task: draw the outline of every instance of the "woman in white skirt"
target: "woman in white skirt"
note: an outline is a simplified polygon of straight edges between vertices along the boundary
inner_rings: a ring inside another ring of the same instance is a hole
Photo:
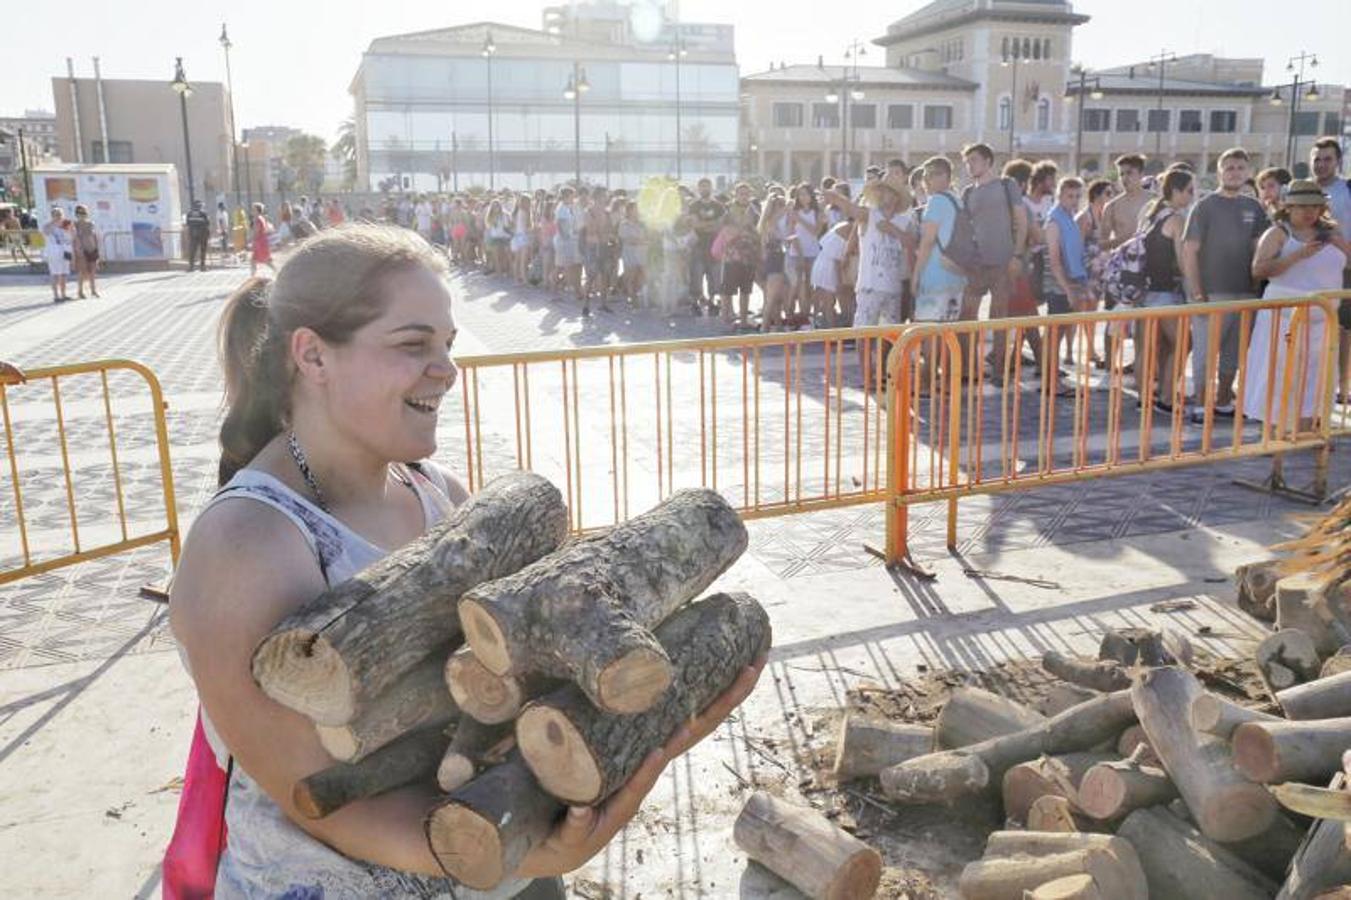
[[[73,255],[73,233],[65,219],[63,211],[60,207],[52,207],[50,221],[41,228],[45,239],[44,256],[50,274],[54,302],[62,302],[70,299],[67,295],[66,280],[71,271]]]
[[[812,263],[811,280],[814,313],[818,321],[831,328],[837,324],[836,311],[840,285],[840,274],[853,225],[851,220],[846,219],[831,227],[823,236],[820,242],[820,252]],[[846,314],[842,321],[851,322],[853,310],[841,310]]]
[[[1295,329],[1295,309],[1263,310],[1256,314],[1247,353],[1243,406],[1244,415],[1274,425],[1278,430],[1309,427],[1321,394],[1331,389],[1326,380],[1324,343],[1328,321],[1323,309],[1312,305],[1302,327]],[[1292,181],[1282,207],[1275,215],[1276,223],[1260,238],[1252,267],[1254,278],[1269,280],[1262,299],[1305,297],[1321,291],[1340,290],[1351,251],[1337,224],[1328,217],[1328,200],[1316,183],[1310,180]],[[1287,351],[1295,340],[1295,357],[1286,390]],[[1272,354],[1272,329],[1279,328]]]

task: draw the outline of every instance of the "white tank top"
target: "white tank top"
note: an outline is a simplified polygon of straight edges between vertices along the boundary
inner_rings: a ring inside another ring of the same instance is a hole
[[[1275,296],[1300,296],[1323,291],[1341,289],[1346,256],[1338,247],[1327,243],[1313,256],[1299,261],[1281,274],[1269,280],[1267,291],[1275,291]],[[1279,256],[1283,258],[1301,250],[1306,242],[1298,240],[1288,232]]]
[[[856,287],[859,292],[866,291],[897,296],[901,295],[903,283],[909,275],[905,250],[899,239],[884,233],[878,226],[881,221],[887,221],[897,228],[905,231],[911,226],[912,216],[910,210],[899,211],[888,218],[883,217],[879,209],[874,208],[869,211],[866,227],[861,228],[859,242],[859,272]]]

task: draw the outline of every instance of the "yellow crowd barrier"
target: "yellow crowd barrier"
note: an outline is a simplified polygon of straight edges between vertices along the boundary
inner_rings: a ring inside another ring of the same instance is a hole
[[[1331,435],[1347,430],[1347,409],[1336,407],[1338,331],[1336,313],[1340,291],[1310,297],[1180,305],[1046,317],[908,325],[889,359],[887,528],[886,561],[914,565],[909,559],[909,507],[917,503],[947,501],[947,546],[957,544],[957,502],[962,497],[1247,457],[1315,449],[1313,497],[1325,495]],[[1132,335],[1134,358],[1127,364],[1124,340],[1106,340],[1105,383],[1097,385],[1087,358],[1093,351],[1092,335],[1101,327],[1110,337]],[[1046,376],[1024,381],[1023,344],[1039,345],[1047,360]],[[1063,335],[1071,337],[1078,363],[1062,381],[1056,364]],[[1233,417],[1221,403],[1221,375],[1233,378]],[[1197,397],[1187,398],[1187,370],[1195,368]],[[1238,356],[1224,359],[1225,333]],[[1189,409],[1201,410],[1199,428],[1188,417]]]
[[[180,540],[163,395],[157,376],[145,366],[128,360],[109,360],[26,370],[22,382],[17,375],[0,376],[0,417],[4,430],[8,491],[0,489],[0,584],[145,546],[167,541],[172,562],[177,563]],[[125,458],[119,454],[117,417],[146,411],[124,409],[124,385],[141,380],[151,408],[153,428],[153,442],[157,460],[162,511],[137,508],[132,522],[123,475]],[[40,501],[46,510],[54,481],[60,484],[65,515],[44,517],[36,536],[29,494],[47,488]],[[109,523],[106,511],[81,513],[81,498],[91,498],[107,490],[115,500],[116,521]],[[87,463],[103,453],[96,442],[106,436],[107,463],[79,465],[71,458],[77,454]],[[76,400],[63,398],[63,387],[76,380]],[[60,468],[55,475],[44,470],[59,452]],[[53,430],[56,445],[35,438]],[[73,448],[70,432],[77,422],[81,426]],[[116,391],[110,388],[110,378],[119,386]]]

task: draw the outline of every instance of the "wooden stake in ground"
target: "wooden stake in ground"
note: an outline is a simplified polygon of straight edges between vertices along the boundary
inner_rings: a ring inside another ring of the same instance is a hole
[[[327,590],[281,622],[255,649],[252,666],[253,676],[267,696],[325,726],[345,725],[360,716],[367,706],[428,657],[448,646],[461,633],[452,605],[469,587],[517,570],[556,548],[568,531],[567,509],[557,488],[539,476],[520,471],[495,480],[426,534],[348,580]]]
[[[1103,692],[1130,688],[1131,681],[1129,673],[1121,664],[1111,660],[1088,660],[1069,656],[1050,649],[1042,657],[1042,667],[1049,673],[1066,681]]]
[[[1351,716],[1351,671],[1327,678],[1323,678],[1279,692],[1276,699],[1288,718],[1300,720],[1313,719],[1324,719]]]
[[[884,790],[892,800],[910,803],[950,803],[966,797],[987,794],[1001,784],[1005,772],[1011,767],[1039,756],[1086,750],[1114,737],[1135,719],[1128,691],[1103,695],[1046,720],[1041,725],[963,748],[926,755],[884,770],[879,776]]]
[[[1119,836],[1128,840],[1137,852],[1147,879],[1150,900],[1194,900],[1198,898],[1216,898],[1220,900],[1269,900],[1275,891],[1276,885],[1236,855],[1195,830],[1160,806],[1137,809],[1125,819],[1118,831]]]
[[[576,682],[595,705],[614,713],[637,713],[653,705],[671,682],[671,664],[650,630],[708,586],[739,557],[747,545],[747,531],[734,509],[714,490],[698,489],[680,491],[648,512],[597,535],[575,540],[550,556],[514,574],[468,592],[460,601],[459,612],[469,644],[483,665],[498,675],[539,672]]]
[[[1324,780],[1340,768],[1342,755],[1351,745],[1351,717],[1334,719],[1295,721],[1258,721],[1242,723],[1233,733],[1233,753],[1236,766],[1250,780],[1265,784],[1292,781]]]
[[[1269,635],[1260,642],[1254,654],[1254,658],[1263,681],[1273,696],[1280,691],[1317,678],[1321,662],[1312,639],[1302,631],[1287,628]]]
[[[1012,766],[1003,776],[1002,793],[1005,817],[1018,822],[1025,821],[1030,808],[1037,799],[1050,795],[1076,800],[1078,787],[1083,777],[1094,765],[1115,758],[1106,754],[1085,752],[1046,756]]]
[[[1101,821],[1115,820],[1136,809],[1166,803],[1178,795],[1176,789],[1164,770],[1153,766],[1143,765],[1136,759],[1101,762],[1095,765],[1083,776],[1078,787],[1078,806],[1090,816]]]
[[[442,679],[440,661],[433,655],[408,673],[383,695],[365,707],[360,715],[348,724],[336,726],[317,725],[316,729],[321,745],[337,761],[356,762],[408,732],[429,726],[443,728],[459,715]]]
[[[1227,739],[1240,724],[1250,721],[1280,721],[1278,717],[1243,706],[1211,693],[1201,693],[1193,699],[1189,716],[1191,725],[1196,731]]]
[[[431,850],[448,875],[476,890],[490,890],[515,873],[527,853],[547,837],[565,806],[541,789],[517,753],[454,791],[431,812],[425,826]]]
[[[350,803],[421,781],[430,783],[449,739],[440,728],[428,727],[406,735],[374,752],[357,763],[340,763],[301,779],[293,786],[292,803],[301,814],[312,819],[322,818]]]
[[[867,720],[856,714],[847,714],[841,725],[833,770],[836,780],[842,782],[856,778],[876,776],[884,768],[933,751],[934,747],[934,728],[929,725],[906,724]]]
[[[713,595],[679,610],[658,628],[655,635],[673,663],[674,681],[653,707],[642,713],[620,716],[599,711],[576,686],[569,686],[527,704],[516,724],[517,743],[529,767],[546,791],[573,805],[593,805],[605,799],[628,779],[650,752],[665,743],[676,730],[726,690],[752,661],[769,648],[771,635],[768,617],[758,603],[746,593]]]
[[[748,799],[734,825],[733,835],[736,845],[751,858],[791,884],[812,900],[866,900],[877,894],[883,861],[877,851],[832,823],[815,810],[797,806],[757,790]]]
[[[1203,740],[1190,726],[1190,712],[1193,700],[1204,691],[1193,675],[1179,667],[1160,667],[1143,671],[1131,691],[1132,702],[1153,747],[1203,833],[1217,841],[1238,841],[1263,831],[1270,825],[1276,813],[1276,804],[1265,789],[1246,780],[1234,767],[1229,747],[1225,742],[1208,736]]]
[[[468,715],[483,724],[498,724],[514,720],[526,700],[555,689],[560,686],[556,681],[537,675],[512,676],[494,674],[481,664],[467,646],[446,659],[444,670],[444,683],[458,706]]]
[[[991,738],[1020,731],[1045,722],[1046,717],[1022,704],[981,688],[961,687],[954,689],[940,711],[935,723],[936,748],[952,749],[982,742]]]

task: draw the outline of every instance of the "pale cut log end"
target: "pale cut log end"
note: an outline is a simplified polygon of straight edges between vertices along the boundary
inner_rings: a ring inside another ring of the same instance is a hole
[[[265,694],[277,702],[308,717],[318,724],[333,726],[348,724],[356,714],[355,681],[342,658],[323,638],[311,631],[298,629],[273,634],[264,640],[255,651],[252,662],[253,677]]]
[[[869,900],[875,896],[880,882],[883,864],[880,854],[873,848],[867,847],[858,851],[844,863],[829,884],[824,895],[827,900]]]
[[[1088,815],[1097,820],[1109,820],[1118,816],[1126,799],[1126,787],[1119,773],[1108,767],[1094,766],[1084,777],[1079,786],[1077,800],[1079,807]]]
[[[1251,781],[1263,784],[1277,780],[1279,764],[1278,753],[1275,742],[1269,732],[1258,723],[1243,723],[1232,734],[1232,743],[1234,764],[1243,775]]]
[[[505,872],[504,860],[505,856],[497,825],[473,810],[454,803],[448,803],[436,809],[428,820],[426,830],[430,847],[440,864],[451,877],[476,890],[490,890],[502,882],[509,873]]]
[[[1077,833],[1081,830],[1076,822],[1070,802],[1067,798],[1057,795],[1044,795],[1032,802],[1026,815],[1026,822],[1028,831],[1066,833]]]
[[[1225,791],[1223,798],[1197,809],[1191,809],[1198,827],[1208,838],[1221,843],[1233,843],[1247,839],[1268,830],[1280,809],[1278,805],[1262,784],[1254,783],[1235,787]]]
[[[464,754],[453,751],[448,751],[438,766],[437,775],[437,783],[441,790],[448,793],[457,789],[473,779],[475,772],[474,762]]]
[[[512,666],[508,644],[503,628],[489,609],[480,601],[467,597],[460,600],[458,610],[462,629],[474,655],[489,672],[498,675],[508,675]]]
[[[626,653],[605,667],[597,676],[595,690],[597,705],[609,712],[621,714],[635,714],[643,712],[652,707],[671,685],[673,678],[672,663],[659,648],[639,647]]]
[[[1190,709],[1190,724],[1193,729],[1202,733],[1210,733],[1218,724],[1223,713],[1223,707],[1219,699],[1211,694],[1203,693],[1198,695],[1193,699]]]
[[[358,756],[360,749],[358,740],[349,726],[336,726],[316,725],[316,731],[320,743],[324,750],[337,761],[350,762]]]
[[[303,779],[293,784],[292,793],[292,806],[306,818],[316,820],[322,818],[327,814],[310,788]]]
[[[524,697],[520,682],[512,676],[495,674],[488,670],[470,650],[453,653],[446,661],[445,679],[451,695],[459,708],[471,717],[483,724],[498,724],[510,721],[518,714]]]
[[[1086,874],[1065,876],[1046,883],[1024,894],[1024,900],[1103,900],[1103,896],[1093,876]]]
[[[529,768],[543,789],[564,802],[580,805],[588,805],[599,801],[604,787],[604,776],[586,741],[565,713],[551,706],[539,704],[528,706],[517,720],[516,727],[517,745]]]

